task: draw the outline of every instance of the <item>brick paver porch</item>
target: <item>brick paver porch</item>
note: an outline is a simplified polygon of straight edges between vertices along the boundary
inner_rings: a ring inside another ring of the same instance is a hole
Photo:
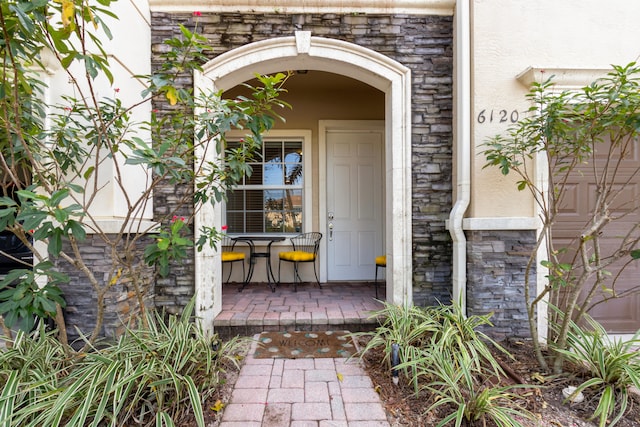
[[[222,311],[214,320],[214,329],[223,337],[238,335],[249,336],[263,331],[284,330],[349,330],[353,332],[373,329],[377,324],[375,320],[369,318],[371,311],[382,309],[382,304],[375,300],[375,290],[373,282],[343,283],[332,283],[323,284],[321,289],[314,283],[305,283],[298,286],[298,291],[294,293],[292,284],[282,284],[276,287],[276,292],[271,292],[266,283],[250,283],[242,292],[238,292],[239,284],[232,283],[223,285]],[[379,283],[379,299],[384,300],[385,296],[384,283]]]

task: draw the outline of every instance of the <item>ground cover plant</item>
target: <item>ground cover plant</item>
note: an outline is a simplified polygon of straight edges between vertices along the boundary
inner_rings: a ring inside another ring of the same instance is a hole
[[[522,386],[511,383],[503,384],[506,375],[491,349],[492,348],[506,358],[511,355],[477,328],[490,325],[489,316],[464,316],[459,305],[428,307],[403,307],[385,303],[385,307],[373,315],[381,320],[381,324],[371,336],[359,353],[363,357],[370,351],[381,347],[384,361],[389,370],[411,384],[414,395],[428,403],[424,413],[436,410],[448,412],[436,424],[441,427],[452,421],[457,426],[474,422],[485,423],[490,421],[499,426],[521,426],[518,418],[532,417],[523,405],[519,405],[521,397],[512,390]],[[360,337],[368,334],[355,334]]]
[[[193,301],[179,317],[171,315],[166,318],[159,313],[147,313],[146,321],[126,330],[115,342],[99,342],[99,348],[93,347],[82,353],[71,352],[43,327],[33,334],[18,333],[8,349],[0,352],[0,380],[4,385],[0,398],[0,426],[37,426],[48,425],[87,426],[110,425],[165,426],[182,425],[180,420],[193,419],[197,426],[205,426],[203,403],[219,390],[226,370],[239,368],[238,350],[243,344],[239,337],[222,343],[216,336],[208,337],[192,318]]]
[[[387,305],[374,314],[381,324],[374,332],[356,334],[361,346],[360,355],[390,417],[392,426],[467,426],[580,427],[607,426],[632,427],[640,424],[640,397],[630,392],[629,386],[636,385],[640,372],[638,365],[637,338],[623,342],[608,339],[601,326],[594,323],[585,328],[573,323],[570,335],[571,350],[567,350],[564,372],[558,375],[541,371],[530,340],[507,339],[497,344],[475,328],[482,326],[485,332],[490,333],[490,316],[471,316],[466,320],[455,305],[423,308]],[[569,400],[565,391],[570,385],[584,394],[585,399],[577,404]],[[409,347],[410,351],[396,351],[397,357],[394,361],[395,343]],[[546,357],[552,350],[544,349],[543,353]],[[442,313],[450,320],[442,320]]]
[[[610,338],[604,328],[589,316],[584,316],[588,327],[581,327],[574,322],[570,322],[570,328],[567,339],[570,350],[557,349],[569,361],[585,370],[585,379],[576,388],[574,394],[589,392],[597,403],[592,419],[597,419],[600,427],[608,425],[614,425],[622,419],[632,401],[630,397],[630,386],[640,391],[640,353],[638,349],[640,345],[640,330],[630,339]]]

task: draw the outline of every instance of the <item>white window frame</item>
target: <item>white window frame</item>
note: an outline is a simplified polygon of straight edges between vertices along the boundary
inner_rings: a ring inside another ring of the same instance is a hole
[[[289,129],[285,130],[270,130],[262,135],[263,142],[271,140],[278,141],[296,141],[301,140],[303,153],[302,159],[303,169],[303,183],[302,190],[303,196],[302,207],[303,211],[301,232],[307,232],[312,230],[313,218],[312,205],[313,196],[312,193],[313,184],[312,157],[312,134],[311,130],[297,129]],[[226,133],[225,137],[230,140],[244,137],[247,133],[246,131],[234,130]],[[223,221],[226,221],[226,202],[222,206]],[[298,233],[277,233],[277,235],[281,235],[286,237],[294,235]],[[269,235],[274,233],[246,233],[249,234],[260,234]],[[239,235],[244,233],[230,233],[230,235]],[[261,188],[269,189],[268,185]]]

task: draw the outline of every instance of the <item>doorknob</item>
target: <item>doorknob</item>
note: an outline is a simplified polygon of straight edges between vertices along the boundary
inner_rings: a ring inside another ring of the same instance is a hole
[[[331,242],[333,235],[333,228],[334,226],[332,222],[329,222],[328,225],[329,235],[329,239]]]

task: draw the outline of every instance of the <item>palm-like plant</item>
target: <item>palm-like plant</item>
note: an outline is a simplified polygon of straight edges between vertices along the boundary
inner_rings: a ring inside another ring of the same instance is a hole
[[[453,353],[462,352],[471,360],[477,370],[481,371],[484,363],[497,376],[502,376],[504,372],[493,355],[489,346],[496,348],[509,358],[513,357],[500,345],[478,329],[482,326],[492,326],[490,320],[491,314],[466,316],[461,308],[460,304],[453,304],[449,306],[443,305],[432,307],[429,311],[440,326],[432,338],[431,348],[447,348]]]
[[[407,371],[407,362],[422,358],[423,354],[423,348],[427,347],[432,336],[438,329],[439,325],[433,317],[423,308],[415,306],[398,306],[385,302],[384,308],[373,313],[372,317],[381,319],[381,323],[371,338],[358,354],[363,355],[372,349],[382,347],[384,355],[383,362],[390,363],[393,350],[392,345],[398,344],[398,353],[401,369],[407,378],[415,378],[414,374]],[[418,391],[417,378],[413,382],[414,390]],[[353,334],[354,336],[371,335],[367,332]]]

